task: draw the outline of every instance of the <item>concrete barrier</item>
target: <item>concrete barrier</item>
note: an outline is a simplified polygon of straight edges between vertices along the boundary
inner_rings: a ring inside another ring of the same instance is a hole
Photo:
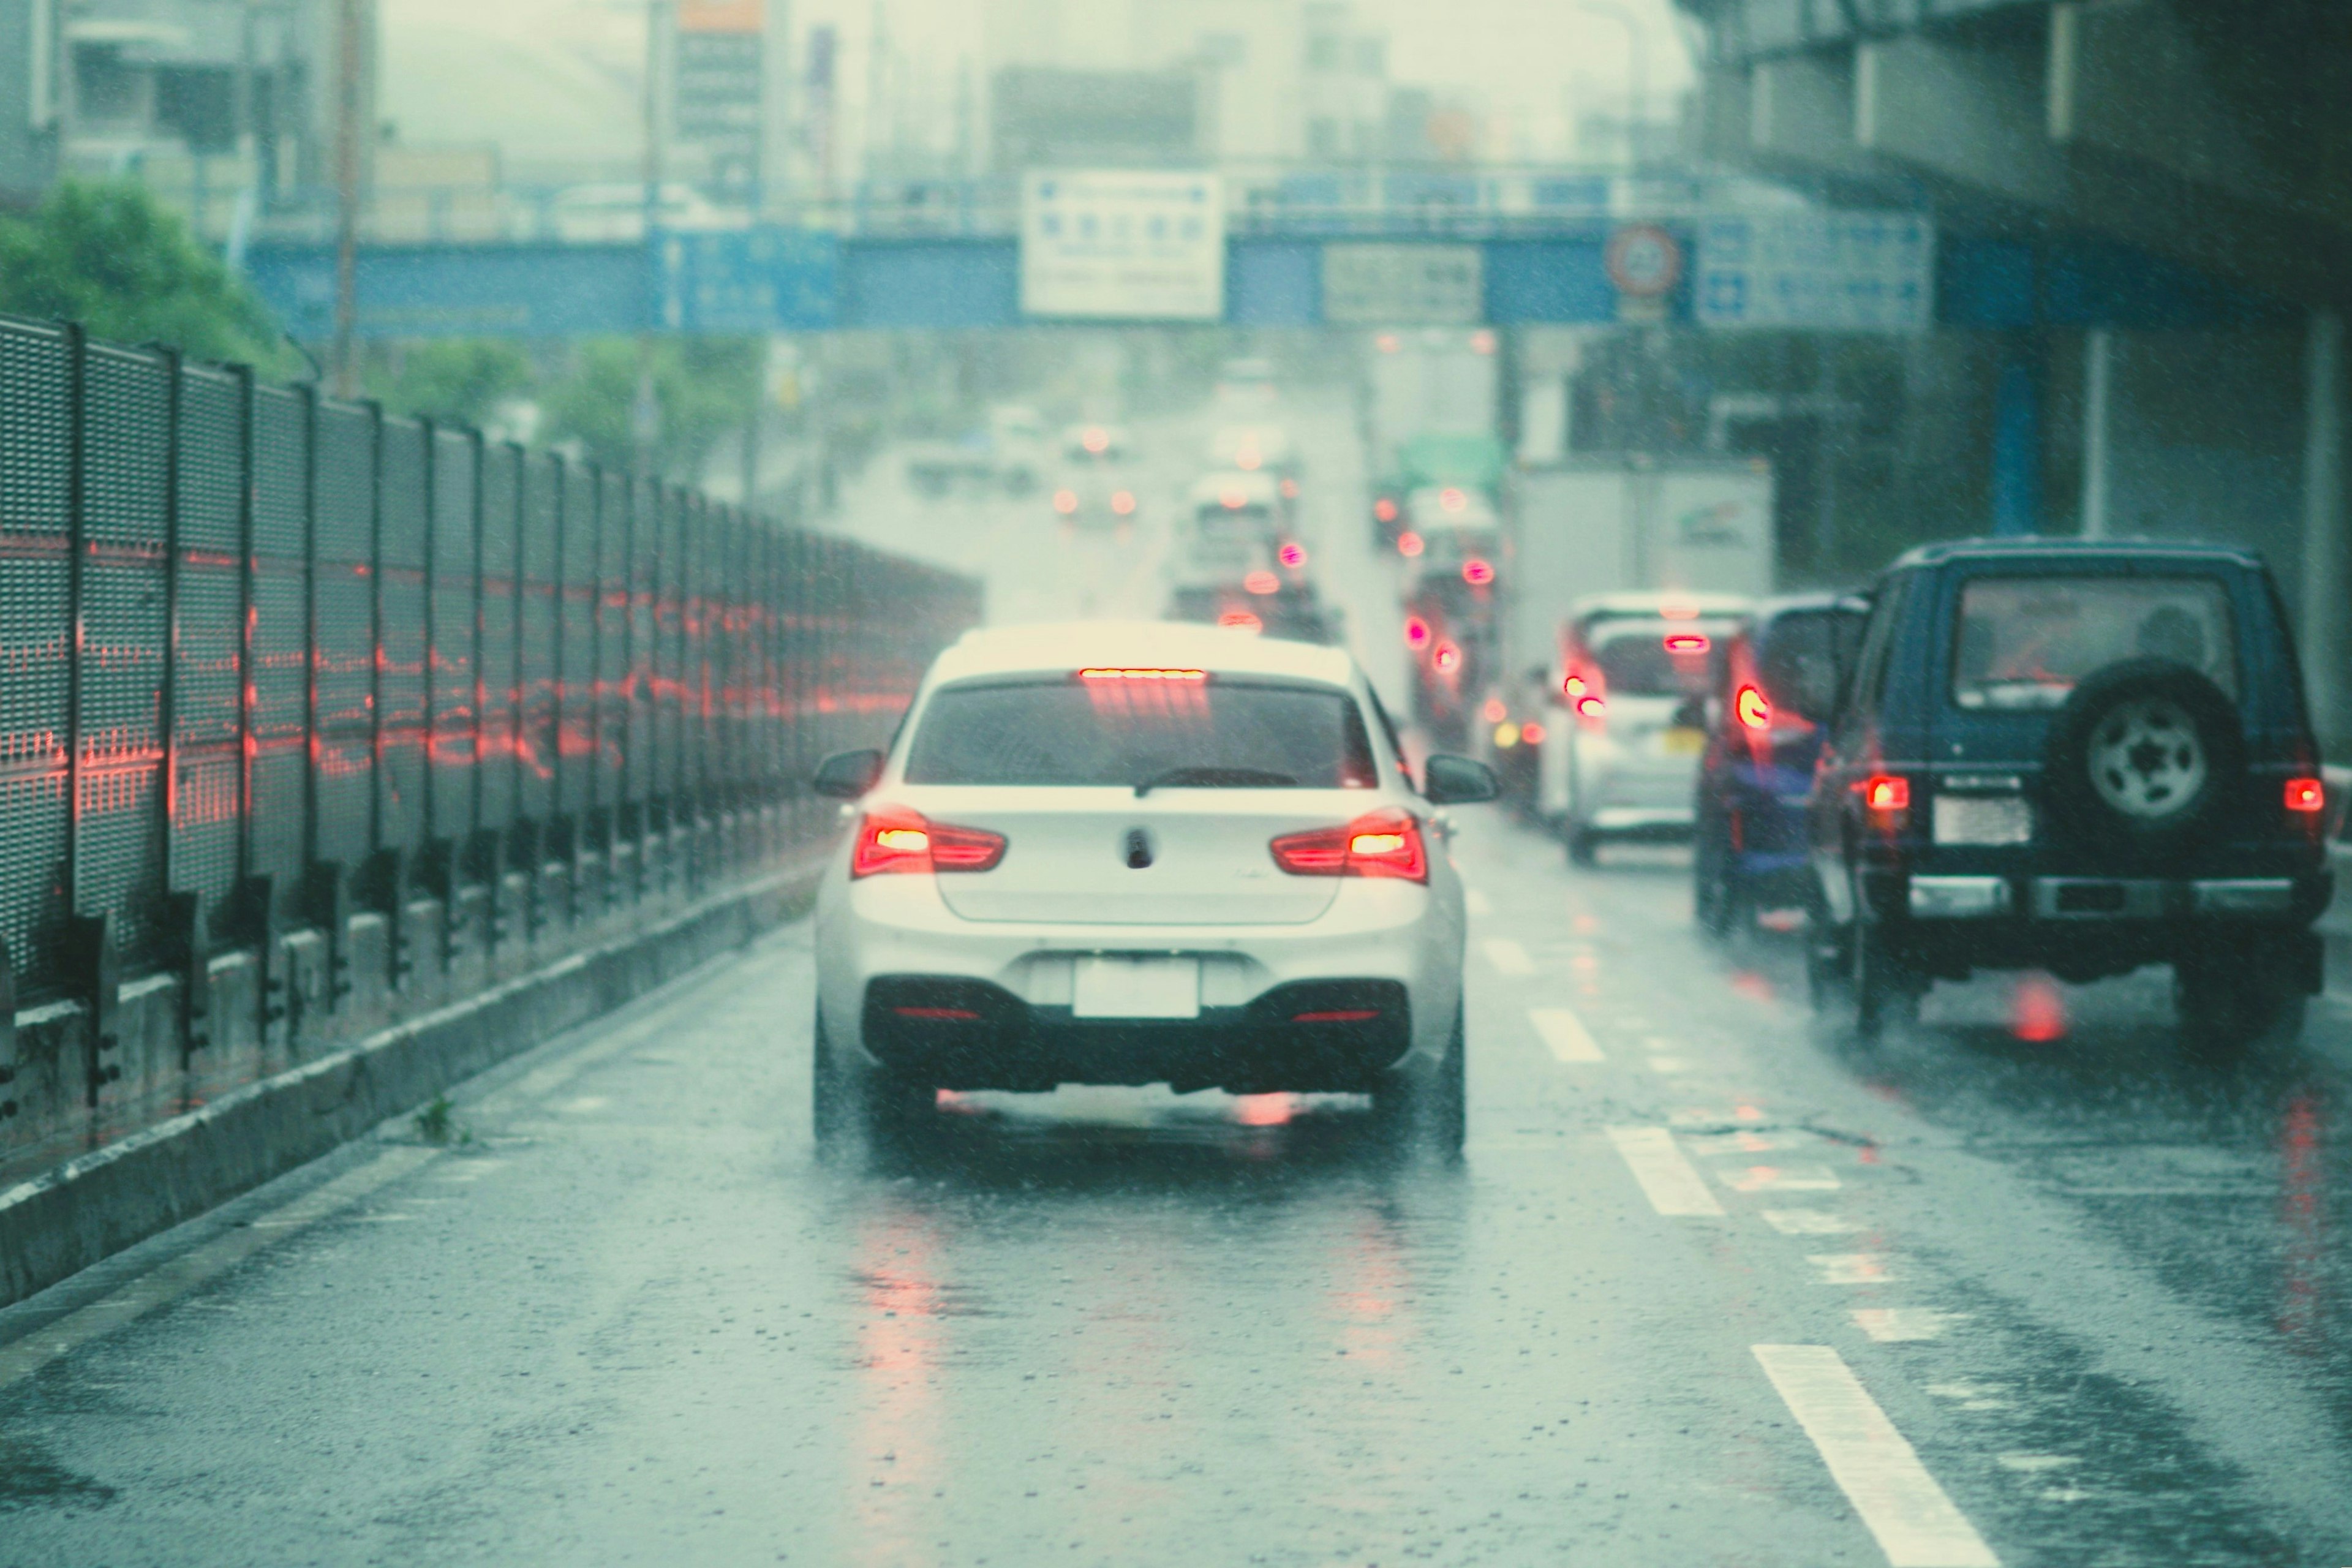
[[[74,1157],[0,1194],[0,1306],[8,1305],[323,1154],[504,1059],[611,1010],[806,910],[823,861],[813,860],[728,888],[651,926],[600,944],[589,943],[453,1005],[404,1021],[329,1053],[224,1091],[199,1109],[145,1126],[94,1152]],[[149,1020],[178,1012],[178,980],[161,978],[125,989],[122,1020],[109,1053],[125,1058],[120,1084],[128,1097],[165,1047],[143,1046]],[[19,1015],[19,1060],[50,1065],[59,1098],[83,1093],[66,1066],[80,1058],[69,1037],[81,1026],[81,1010],[67,1005],[47,1015]],[[215,962],[209,978],[215,1009],[230,996],[249,995],[256,980],[250,953]],[[42,1049],[44,1030],[57,1038]]]

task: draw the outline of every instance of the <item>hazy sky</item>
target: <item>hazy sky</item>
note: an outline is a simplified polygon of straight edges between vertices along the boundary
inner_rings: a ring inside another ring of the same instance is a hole
[[[638,136],[633,110],[645,0],[381,0],[386,37],[385,110],[408,142],[503,142],[517,158],[569,153],[626,159]],[[1515,117],[1542,137],[1556,130],[1570,95],[1622,102],[1627,85],[1627,37],[1623,26],[1567,0],[1357,0],[1356,15],[1390,33],[1391,79],[1475,94],[1486,114]],[[959,58],[977,49],[982,6],[960,0],[796,0],[793,31],[829,22],[842,33],[842,108],[854,119],[866,88],[865,43],[877,9],[899,50],[922,55],[919,80],[952,83]],[[1654,115],[1688,86],[1692,73],[1671,0],[1617,0],[1620,6],[1645,20]]]

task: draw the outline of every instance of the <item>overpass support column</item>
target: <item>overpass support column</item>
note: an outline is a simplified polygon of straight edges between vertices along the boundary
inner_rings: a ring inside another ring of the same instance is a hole
[[[2346,400],[2345,320],[2337,311],[2319,310],[2311,315],[2307,348],[2306,441],[2304,482],[2302,615],[2305,673],[2314,721],[2323,744],[2340,759],[2352,748],[2352,675],[2345,668],[2352,651],[2347,637],[2347,557],[2345,448]]]
[[[1996,381],[1992,462],[1992,534],[1999,538],[2029,535],[2040,532],[2042,455],[2042,418],[2041,373],[2034,339],[2021,333],[2009,344]]]

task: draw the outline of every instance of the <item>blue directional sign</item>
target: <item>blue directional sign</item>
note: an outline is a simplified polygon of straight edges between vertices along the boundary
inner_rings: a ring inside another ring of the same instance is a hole
[[[656,321],[661,330],[688,333],[758,334],[783,331],[824,330],[838,323],[840,243],[833,234],[761,226],[745,229],[662,233],[653,242]]]

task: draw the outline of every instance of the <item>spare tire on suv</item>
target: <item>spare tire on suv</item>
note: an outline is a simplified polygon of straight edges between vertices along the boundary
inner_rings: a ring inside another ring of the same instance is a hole
[[[2068,837],[2119,852],[2167,853],[2194,839],[2239,793],[2246,764],[2244,739],[2237,708],[2211,679],[2185,663],[2143,658],[2110,665],[2080,682],[2056,716],[2048,738],[2043,781],[2050,819]]]

